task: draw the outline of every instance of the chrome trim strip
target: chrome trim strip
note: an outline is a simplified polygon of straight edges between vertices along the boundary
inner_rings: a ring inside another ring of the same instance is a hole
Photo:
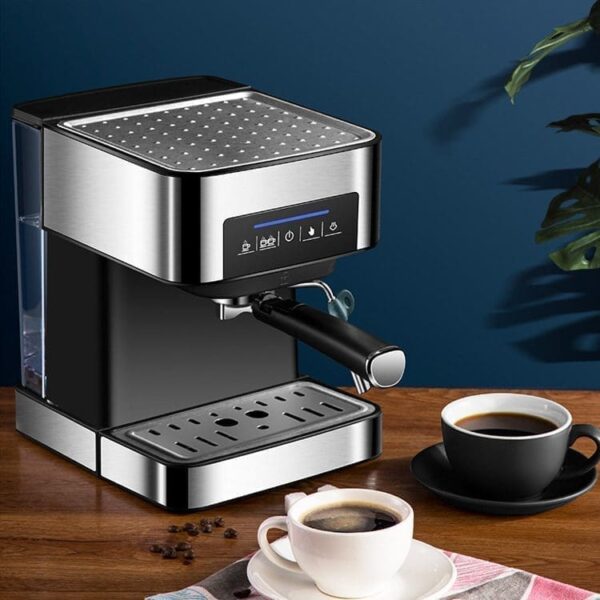
[[[96,471],[96,435],[94,431],[71,419],[39,401],[33,399],[24,393],[17,389],[15,393],[16,413],[16,429],[22,433],[92,471]]]
[[[101,476],[122,486],[166,508],[180,510],[190,510],[202,508],[314,476],[369,459],[379,454],[381,450],[381,420],[378,416],[365,419],[346,426],[283,444],[205,465],[186,468],[186,476],[188,492],[186,506],[173,505],[169,497],[176,496],[177,490],[170,489],[169,476],[176,471],[182,472],[182,467],[169,467],[107,437],[101,437]]]

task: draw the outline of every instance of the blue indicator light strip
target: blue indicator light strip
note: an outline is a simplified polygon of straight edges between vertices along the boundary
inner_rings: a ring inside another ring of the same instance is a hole
[[[289,217],[267,221],[255,224],[253,227],[256,230],[287,223],[292,222],[313,218],[329,215],[330,211],[329,209],[325,209],[317,211],[305,213]]]

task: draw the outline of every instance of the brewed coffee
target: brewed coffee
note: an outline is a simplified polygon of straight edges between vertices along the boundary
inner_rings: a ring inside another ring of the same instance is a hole
[[[302,521],[305,526],[324,531],[343,533],[351,533],[375,531],[390,527],[400,522],[400,518],[377,505],[351,503],[353,504],[339,504],[321,508],[307,514]]]
[[[456,422],[455,425],[472,432],[505,437],[518,437],[543,434],[557,429],[557,426],[552,422],[544,418],[528,414],[503,412],[488,413],[471,415],[463,418]]]

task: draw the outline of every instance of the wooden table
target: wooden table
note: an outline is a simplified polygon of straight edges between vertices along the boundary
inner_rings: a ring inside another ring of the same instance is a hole
[[[180,561],[165,560],[148,552],[149,543],[168,541],[167,525],[186,522],[186,516],[169,514],[98,478],[14,432],[13,390],[0,387],[0,596],[3,600],[24,599],[138,599],[147,594],[178,589],[199,580],[256,549],[255,531],[265,517],[282,513],[282,496],[292,490],[310,491],[327,482],[342,487],[372,487],[399,495],[411,503],[416,512],[415,537],[435,546],[517,567],[595,591],[600,590],[600,485],[570,505],[532,517],[496,517],[468,513],[442,503],[413,479],[409,471],[410,458],[424,447],[440,440],[439,413],[444,404],[474,390],[436,389],[398,389],[369,392],[368,397],[381,405],[384,415],[384,453],[378,460],[191,515],[189,519],[220,515],[241,533],[236,540],[225,540],[219,531],[192,539],[198,558],[188,567]],[[600,392],[543,392],[570,408],[576,422],[600,423]],[[584,442],[577,448],[588,452],[592,447]]]

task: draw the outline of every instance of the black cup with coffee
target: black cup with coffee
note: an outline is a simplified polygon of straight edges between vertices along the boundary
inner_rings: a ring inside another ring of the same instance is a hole
[[[489,393],[462,398],[447,405],[442,412],[442,430],[445,450],[452,468],[463,481],[476,492],[485,497],[502,500],[521,499],[535,496],[541,492],[557,477],[574,477],[593,469],[600,460],[600,430],[592,425],[573,425],[569,411],[558,403],[540,397],[511,393]],[[568,448],[580,437],[590,437],[596,444],[596,452],[576,469],[562,468]]]

